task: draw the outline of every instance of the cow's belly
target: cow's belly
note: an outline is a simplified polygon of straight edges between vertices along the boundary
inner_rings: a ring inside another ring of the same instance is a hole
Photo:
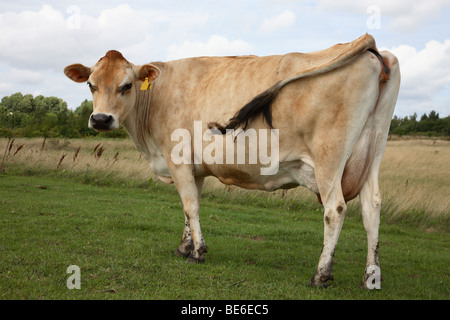
[[[316,193],[318,193],[317,184],[315,178],[315,172],[313,167],[305,162],[300,160],[296,160],[298,161],[281,162],[279,168],[278,173],[273,176],[264,176],[269,178],[264,184],[264,189],[270,191],[278,189],[288,189],[297,186],[303,186]]]
[[[245,168],[236,166],[234,165],[218,166],[214,168],[209,167],[207,170],[209,174],[215,176],[223,183],[229,185],[233,185],[247,189],[257,189],[269,191],[273,191],[279,189],[289,189],[299,186],[303,186],[315,193],[318,193],[317,182],[316,184],[314,168],[305,162],[300,160],[280,162],[278,172],[273,175],[262,175],[258,172],[260,168],[255,166]]]

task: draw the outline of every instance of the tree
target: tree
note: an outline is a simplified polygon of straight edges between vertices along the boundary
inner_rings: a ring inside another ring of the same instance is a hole
[[[420,121],[417,121],[417,114],[407,117],[400,119],[396,116],[394,116],[391,122],[390,130],[390,134],[405,135],[420,135],[435,136],[450,135],[450,116],[445,118],[441,119],[436,111],[432,110],[428,115],[426,113],[421,116]]]
[[[75,126],[77,131],[84,136],[93,135],[97,135],[96,131],[88,128],[88,124],[89,118],[93,111],[93,103],[92,101],[84,100],[79,107],[75,110],[74,115],[75,113],[75,122],[76,122]]]
[[[18,103],[18,110],[16,111],[23,113],[30,114],[34,112],[35,105],[34,104],[34,99],[32,95],[31,94],[27,94],[20,99]]]
[[[49,107],[47,103],[46,99],[44,96],[40,95],[35,98],[34,101],[35,108],[34,113],[34,117],[37,124],[40,127],[46,115],[49,111]]]
[[[53,97],[49,97],[45,98],[46,103],[48,106],[48,108],[49,112],[57,114],[63,112],[67,110],[67,103],[62,100],[62,99],[55,97],[51,96]]]
[[[439,120],[439,113],[436,113],[433,109],[429,114],[428,118],[432,121]]]
[[[420,121],[425,121],[429,120],[429,119],[426,113],[424,113],[421,117]]]
[[[15,113],[13,112],[19,112],[19,106],[20,102],[23,97],[23,95],[19,92],[20,93],[16,93],[8,97],[3,97],[1,101],[1,105],[9,112]]]

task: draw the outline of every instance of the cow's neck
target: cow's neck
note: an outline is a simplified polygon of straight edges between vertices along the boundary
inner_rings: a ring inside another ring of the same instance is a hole
[[[143,143],[142,139],[139,139],[138,137],[136,123],[136,116],[135,112],[131,112],[122,124],[122,125],[134,143],[137,149],[142,153],[144,153],[145,149],[145,143]]]
[[[137,97],[135,105],[122,124],[125,129],[134,143],[137,149],[150,161],[158,152],[157,147],[151,134],[151,124],[145,119],[148,119],[150,92],[137,92]]]

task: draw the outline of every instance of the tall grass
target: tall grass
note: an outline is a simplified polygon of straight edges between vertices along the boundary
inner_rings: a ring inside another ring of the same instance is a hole
[[[17,171],[28,174],[64,175],[99,184],[112,184],[116,183],[139,184],[146,183],[153,177],[146,162],[130,141],[126,140],[73,139],[69,140],[55,139],[47,139],[43,144],[43,139],[33,138],[31,139],[15,139],[24,145],[20,153],[7,155],[3,165],[5,173]],[[7,142],[7,139],[0,139],[0,145],[2,149]]]
[[[382,212],[387,222],[407,221],[422,225],[430,230],[437,228],[449,232],[450,209],[450,141],[425,139],[401,140],[388,141],[379,176],[383,202]],[[92,183],[104,185],[123,184],[138,186],[146,186],[150,182],[158,179],[152,174],[146,161],[135,148],[131,140],[93,139],[81,139],[65,140],[36,138],[30,139],[15,139],[13,147],[7,138],[1,138],[0,143],[0,150],[13,149],[4,153],[3,170],[6,174],[15,172],[29,174],[62,175],[81,180],[86,183]],[[304,188],[298,188],[285,191],[281,190],[271,193],[248,190],[223,185],[214,178],[208,178],[205,183],[205,193],[213,197],[215,192],[226,192],[230,199],[248,201],[253,199],[271,206],[276,205],[294,209],[305,206],[320,209],[316,196]],[[360,214],[359,200],[355,199],[349,203],[349,214]]]
[[[450,141],[436,140],[399,140],[388,142],[380,173],[380,180],[384,201],[384,211],[394,219],[399,220],[406,218],[427,219],[434,218],[448,220],[450,213]]]

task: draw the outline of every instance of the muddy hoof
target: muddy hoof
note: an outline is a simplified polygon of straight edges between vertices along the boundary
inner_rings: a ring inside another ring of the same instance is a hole
[[[327,288],[331,285],[327,282],[330,280],[334,280],[334,279],[333,275],[317,277],[319,276],[315,275],[311,278],[310,282],[310,286],[321,288]]]
[[[190,263],[203,263],[205,260],[206,259],[202,256],[201,256],[198,258],[196,258],[191,255],[189,255],[188,259],[187,257],[187,262]]]
[[[188,251],[188,253],[184,253],[179,250],[179,248],[178,248],[174,251],[174,255],[175,255],[179,257],[187,258],[190,254]]]

